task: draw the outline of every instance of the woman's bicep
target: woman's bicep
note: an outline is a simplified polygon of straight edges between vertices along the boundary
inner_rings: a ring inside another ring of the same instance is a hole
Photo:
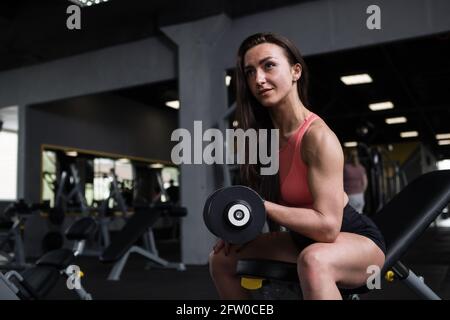
[[[308,180],[310,191],[312,195],[314,203],[313,202],[314,209],[323,214],[336,216],[340,219],[344,205],[343,170],[343,153],[339,141],[333,132],[329,131],[318,135],[309,142],[316,144],[310,147],[314,151],[309,153],[307,162],[308,168]]]

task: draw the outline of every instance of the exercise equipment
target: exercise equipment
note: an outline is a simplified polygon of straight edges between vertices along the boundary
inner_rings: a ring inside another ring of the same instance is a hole
[[[19,298],[17,295],[18,289],[11,283],[7,277],[0,272],[0,300],[19,300]]]
[[[117,207],[123,217],[126,217],[128,209],[125,200],[119,187],[119,183],[114,169],[111,169],[109,175],[111,182],[109,188],[109,193],[108,197],[102,200],[99,207],[99,216],[98,216],[100,232],[98,241],[100,249],[102,251],[109,246],[111,242],[109,230],[109,225],[111,222],[111,217],[108,213],[110,209],[110,204],[112,201],[112,207]],[[100,255],[101,252],[95,252],[95,255]]]
[[[253,190],[244,186],[232,186],[217,190],[209,196],[205,203],[203,214],[205,224],[210,231],[218,237],[232,244],[242,244],[255,238],[262,230],[266,221],[266,214],[262,198]]]
[[[113,202],[113,207],[117,206],[117,207],[124,217],[128,210],[125,200],[123,197],[121,189],[119,187],[119,183],[114,169],[111,169],[109,176],[111,178],[110,191],[108,197],[102,201],[102,206],[101,204],[100,210],[105,216],[108,210],[110,202]]]
[[[180,207],[175,207],[169,204],[159,203],[146,206],[135,207],[135,212],[129,219],[126,224],[100,256],[100,261],[104,263],[115,263],[108,277],[108,280],[118,281],[127,262],[131,253],[137,253],[143,256],[156,265],[166,268],[174,268],[180,271],[186,270],[184,263],[173,263],[161,258],[156,247],[152,227],[158,219],[165,215],[169,215],[175,217],[181,217],[187,214],[186,208]],[[135,244],[141,237],[145,246],[139,246]]]
[[[67,211],[70,203],[74,201],[79,204],[81,212],[85,215],[89,215],[89,208],[81,186],[78,172],[74,164],[70,164],[70,176],[68,172],[64,171],[62,173],[58,184],[57,191],[55,198],[55,209],[51,212],[49,217],[54,220],[57,224],[61,224],[64,219],[64,215]],[[67,193],[65,191],[66,183],[71,180],[72,189]]]
[[[67,239],[75,241],[73,249],[60,249],[51,251],[45,254],[37,261],[35,265],[21,272],[9,271],[5,276],[1,275],[0,284],[0,296],[13,294],[18,298],[25,300],[39,300],[45,298],[54,287],[62,275],[68,277],[72,275],[71,271],[71,267],[74,263],[77,256],[81,254],[84,248],[86,240],[91,237],[97,228],[95,220],[89,217],[83,217],[71,225],[65,233]],[[92,296],[86,291],[80,283],[80,287],[73,288],[81,300],[91,300]],[[6,285],[9,289],[9,291],[5,289]]]
[[[450,170],[430,172],[421,176],[409,184],[398,194],[389,201],[373,218],[385,239],[387,250],[385,263],[381,271],[382,275],[387,275],[390,279],[394,278],[400,280],[421,298],[436,300],[441,298],[426,285],[424,281],[399,261],[412,245],[441,213],[450,201]],[[246,280],[241,282],[242,284],[251,283],[248,287],[260,287],[264,281],[284,281],[290,283],[298,283],[297,269],[296,264],[276,261],[255,259],[238,260],[237,269],[237,274]],[[351,295],[370,291],[366,286],[350,290],[340,290],[345,295]],[[256,284],[250,279],[258,279]]]
[[[10,224],[8,232],[0,236],[1,237],[0,246],[0,253],[4,260],[0,266],[1,269],[23,269],[29,266],[26,262],[25,252],[22,234],[22,229],[26,220],[30,215],[39,210],[47,210],[49,206],[48,202],[41,203],[29,204],[22,199],[19,199],[18,201],[10,203],[4,210],[1,219]],[[7,251],[8,247],[10,252]]]

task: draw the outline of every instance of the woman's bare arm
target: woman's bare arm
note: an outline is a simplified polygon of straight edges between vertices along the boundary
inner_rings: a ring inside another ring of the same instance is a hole
[[[344,204],[343,173],[343,165],[344,163],[342,149],[338,140],[334,133],[323,123],[313,124],[303,138],[302,147],[302,157],[308,169],[308,184],[313,200],[312,208],[296,208],[283,206],[270,202],[266,201],[265,204],[268,216],[276,222],[292,230],[319,242],[334,242],[339,232],[341,227]]]

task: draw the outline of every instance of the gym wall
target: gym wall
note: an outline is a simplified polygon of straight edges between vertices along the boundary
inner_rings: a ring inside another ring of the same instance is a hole
[[[41,164],[41,144],[47,144],[64,146],[88,150],[112,153],[157,160],[170,161],[170,153],[173,146],[170,141],[171,132],[177,127],[177,112],[168,108],[159,108],[146,105],[110,93],[82,97],[29,106],[26,117],[26,173],[25,197],[31,201],[40,201],[40,185],[39,187]]]

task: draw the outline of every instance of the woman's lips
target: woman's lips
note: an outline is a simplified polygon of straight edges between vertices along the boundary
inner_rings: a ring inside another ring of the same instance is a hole
[[[263,96],[268,94],[268,93],[272,91],[272,89],[266,89],[259,91],[259,95]]]

